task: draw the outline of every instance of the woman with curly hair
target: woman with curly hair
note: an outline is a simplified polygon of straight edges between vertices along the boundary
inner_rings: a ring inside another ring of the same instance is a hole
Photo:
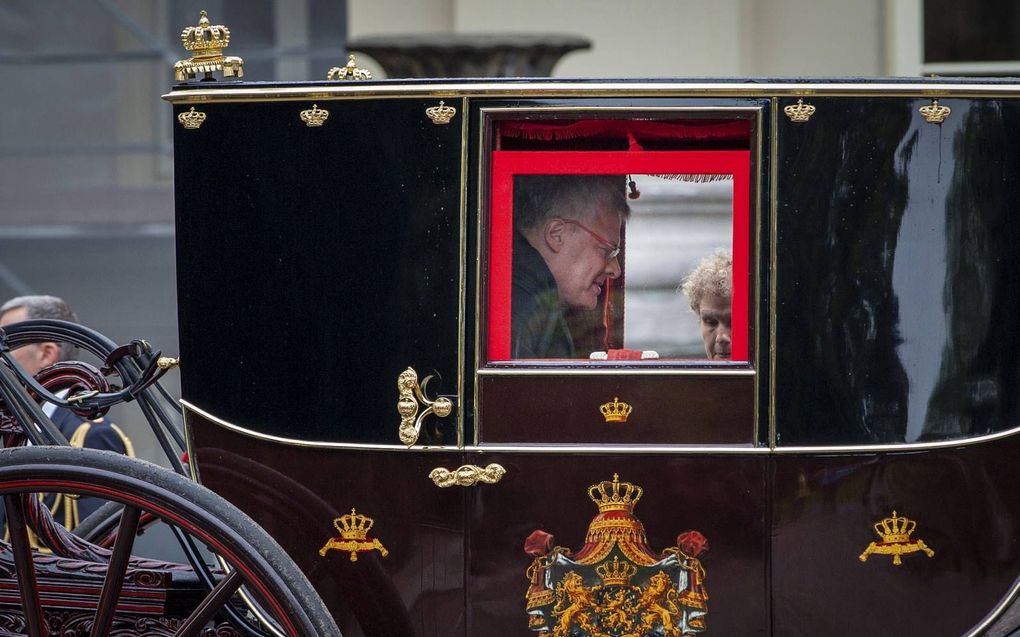
[[[732,251],[718,248],[714,253],[703,258],[695,269],[682,283],[679,290],[686,294],[689,299],[691,308],[698,317],[706,355],[711,360],[730,360],[731,354]]]

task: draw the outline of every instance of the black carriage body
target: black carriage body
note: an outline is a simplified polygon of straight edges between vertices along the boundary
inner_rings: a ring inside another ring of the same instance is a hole
[[[307,574],[347,635],[846,634],[959,635],[993,624],[1010,604],[1020,572],[1018,479],[1020,336],[1020,226],[1013,217],[1020,192],[1020,89],[1011,81],[934,79],[865,81],[443,81],[182,85],[166,96],[174,108],[182,390],[194,473],[268,529]],[[524,259],[514,198],[530,176],[627,175],[631,214],[617,242],[586,226],[585,241],[624,248],[617,271],[594,287],[596,311],[565,311],[575,355],[518,356],[511,274]],[[674,291],[693,265],[722,240],[731,258],[732,348],[723,362],[671,346],[673,324],[696,321],[689,313],[642,315],[654,303],[687,302]],[[652,613],[657,573],[673,583],[665,615]],[[192,111],[205,114],[198,127],[183,125]]]

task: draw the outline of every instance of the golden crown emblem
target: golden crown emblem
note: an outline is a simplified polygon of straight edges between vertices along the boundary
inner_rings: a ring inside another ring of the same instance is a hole
[[[362,514],[357,514],[355,508],[352,508],[351,513],[339,517],[334,520],[334,526],[340,534],[340,537],[347,540],[365,540],[369,531],[374,524],[374,520]]]
[[[931,105],[920,107],[919,111],[924,118],[926,122],[931,123],[940,124],[944,122],[951,112],[949,107],[939,104],[937,99],[933,99]]]
[[[178,61],[174,66],[176,81],[185,81],[196,77],[197,73],[203,73],[208,79],[214,71],[222,71],[225,77],[243,77],[243,60],[239,57],[223,55],[222,50],[229,45],[231,31],[224,25],[211,25],[205,10],[200,12],[199,25],[186,27],[181,34],[181,41],[184,48],[192,54],[190,58]]]
[[[321,127],[329,116],[329,111],[317,107],[317,103],[310,109],[300,111],[300,119],[309,127]]]
[[[186,129],[198,129],[202,124],[206,120],[207,116],[204,112],[196,111],[194,107],[191,107],[189,111],[180,113],[177,119]]]
[[[345,67],[332,67],[327,74],[327,80],[367,80],[372,79],[372,75],[368,70],[357,68],[355,61],[355,56],[351,54]]]
[[[452,118],[456,113],[457,111],[455,107],[445,105],[445,103],[441,100],[438,106],[433,106],[426,109],[425,113],[433,123],[438,125],[449,124]]]
[[[606,423],[622,423],[626,422],[633,409],[631,405],[624,402],[620,402],[618,397],[614,397],[614,401],[610,403],[605,403],[600,406],[600,410],[604,418]]]
[[[817,108],[812,105],[804,103],[802,98],[799,98],[796,105],[788,105],[783,109],[785,114],[789,117],[791,121],[799,123],[808,121],[815,112]]]
[[[633,512],[634,507],[643,494],[643,488],[627,482],[620,482],[618,475],[614,473],[612,481],[602,481],[589,487],[588,492],[589,496],[598,507],[600,512],[624,510]]]
[[[922,552],[930,558],[936,553],[920,539],[911,539],[911,535],[915,530],[917,523],[903,516],[899,516],[894,509],[891,516],[883,519],[873,525],[873,529],[880,538],[880,542],[872,542],[858,558],[864,563],[871,554],[892,555],[894,565],[899,567],[902,563],[901,556],[917,552]]]
[[[612,561],[606,561],[595,570],[605,586],[627,586],[631,578],[637,571],[636,567],[626,561],[620,562],[618,556],[614,556]]]
[[[916,528],[916,522],[903,516],[898,516],[894,509],[891,517],[886,518],[872,525],[875,531],[884,543],[899,543],[910,541],[910,536]]]

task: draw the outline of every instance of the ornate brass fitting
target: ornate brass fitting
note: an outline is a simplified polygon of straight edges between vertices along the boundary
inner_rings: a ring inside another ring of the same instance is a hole
[[[397,410],[401,418],[398,434],[401,441],[409,447],[417,443],[423,419],[430,414],[434,414],[441,419],[448,416],[453,412],[453,403],[449,398],[439,397],[433,401],[426,398],[424,391],[428,382],[432,377],[426,377],[419,386],[417,373],[410,367],[398,376],[397,384],[399,393]],[[419,414],[419,403],[427,408]]]
[[[464,465],[452,471],[442,467],[435,468],[429,473],[429,477],[439,488],[448,488],[454,486],[460,486],[464,487],[473,486],[479,483],[492,484],[498,483],[506,473],[505,468],[498,464],[493,463],[484,468],[473,465]]]
[[[165,370],[169,370],[179,366],[180,362],[179,358],[169,357],[161,357],[157,359],[157,368]]]
[[[368,70],[357,68],[355,61],[355,56],[351,54],[345,67],[333,67],[328,71],[327,80],[367,80],[372,79],[372,75]]]
[[[196,78],[197,73],[203,73],[205,78],[211,78],[213,72],[220,71],[224,77],[243,77],[243,59],[235,56],[224,56],[222,51],[230,44],[230,30],[222,25],[211,25],[204,9],[200,14],[199,25],[185,28],[181,35],[182,46],[193,55],[189,58],[180,60],[174,64],[175,78],[178,82]]]

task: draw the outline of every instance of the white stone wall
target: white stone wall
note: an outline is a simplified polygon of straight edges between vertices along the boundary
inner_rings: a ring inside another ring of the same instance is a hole
[[[594,41],[592,50],[567,55],[553,73],[557,76],[597,77],[716,76],[875,76],[887,74],[918,74],[920,61],[917,40],[920,22],[920,0],[665,0],[634,0],[627,2],[608,0],[421,0],[414,2],[395,0],[348,0],[350,36],[432,32],[488,32],[561,33],[581,35]],[[369,68],[379,69],[366,58]]]

